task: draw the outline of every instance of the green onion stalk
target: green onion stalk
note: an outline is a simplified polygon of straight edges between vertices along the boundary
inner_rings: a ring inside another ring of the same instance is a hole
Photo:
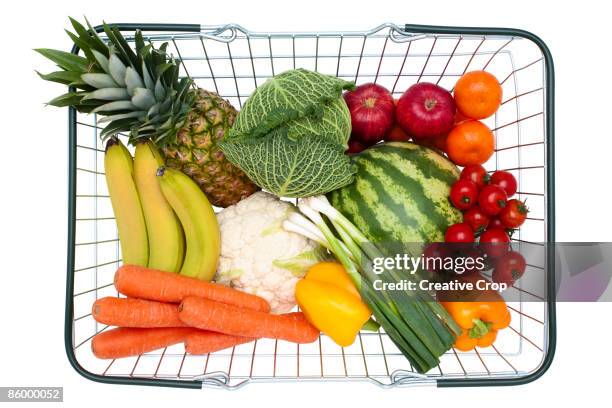
[[[374,258],[383,258],[384,254],[376,245],[369,241],[361,231],[329,203],[325,196],[315,196],[301,199],[298,205],[300,213],[293,213],[282,223],[285,230],[300,234],[319,243],[328,249],[344,267],[353,282],[360,291],[364,300],[370,308],[376,321],[385,331],[418,372],[424,373],[438,365],[440,356],[450,349],[461,330],[448,313],[429,293],[422,291],[376,290],[373,286],[374,280],[391,283],[400,281],[403,276],[394,269],[387,269],[381,274],[375,274],[372,267]],[[416,278],[409,276],[404,278]]]

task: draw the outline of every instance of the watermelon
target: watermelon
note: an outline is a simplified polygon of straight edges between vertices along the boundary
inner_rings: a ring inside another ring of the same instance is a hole
[[[378,144],[352,157],[357,169],[353,183],[332,192],[328,196],[332,205],[342,213],[359,228],[370,241],[377,243],[406,245],[411,243],[444,242],[444,234],[448,226],[461,221],[462,217],[461,212],[453,207],[449,200],[450,187],[459,177],[460,172],[456,166],[445,157],[431,149],[413,143],[399,142]]]

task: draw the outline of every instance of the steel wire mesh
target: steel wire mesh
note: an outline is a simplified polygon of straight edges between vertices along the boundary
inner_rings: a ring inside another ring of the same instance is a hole
[[[396,98],[411,84],[422,81],[434,82],[450,90],[459,76],[471,69],[485,69],[497,76],[503,87],[504,99],[499,111],[484,122],[495,132],[497,152],[485,166],[490,171],[504,169],[513,172],[519,183],[518,199],[529,198],[530,216],[514,239],[518,245],[546,242],[547,213],[545,99],[544,59],[538,47],[528,40],[505,36],[430,34],[407,33],[392,25],[384,25],[366,32],[290,33],[252,33],[239,26],[230,25],[219,27],[203,27],[201,33],[144,33],[147,40],[157,45],[168,41],[170,50],[180,61],[182,73],[193,78],[198,87],[216,91],[239,109],[254,89],[267,79],[285,70],[301,67],[353,80],[357,83],[376,82],[388,88]],[[96,374],[140,378],[191,380],[198,379],[205,385],[235,388],[250,382],[297,380],[363,380],[386,386],[435,383],[437,379],[460,378],[511,378],[525,376],[537,370],[548,350],[549,325],[544,294],[530,293],[518,287],[514,288],[531,301],[509,304],[513,322],[510,328],[501,332],[494,346],[468,353],[451,350],[442,356],[440,365],[425,375],[417,374],[384,332],[361,332],[353,346],[342,348],[323,335],[313,344],[299,345],[273,340],[259,340],[205,356],[186,355],[181,345],[135,357],[108,361],[95,359],[89,346],[94,335],[109,328],[94,322],[90,312],[91,304],[100,297],[118,295],[112,284],[114,271],[121,263],[121,251],[104,177],[103,148],[95,115],[77,115],[75,253],[72,334],[72,345],[78,362],[88,371]],[[546,265],[529,265],[526,274],[538,274],[546,281]]]

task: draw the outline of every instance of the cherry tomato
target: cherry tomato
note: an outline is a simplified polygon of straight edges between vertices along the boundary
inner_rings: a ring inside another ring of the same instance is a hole
[[[507,199],[507,195],[505,191],[500,187],[496,185],[487,185],[482,188],[479,194],[478,201],[479,205],[484,212],[489,215],[497,215],[505,207]]]
[[[511,237],[516,229],[507,228],[503,223],[499,217],[499,215],[491,218],[488,225],[485,229],[492,229],[497,228],[505,230],[507,234]]]
[[[452,186],[450,192],[450,199],[452,203],[457,209],[462,210],[466,210],[472,207],[476,202],[478,198],[478,188],[476,184],[472,181],[463,179],[458,179]]]
[[[491,229],[495,228],[504,229],[506,228],[504,224],[502,222],[498,217],[492,217],[490,219],[486,229]]]
[[[466,263],[465,270],[463,275],[467,275],[479,272],[481,272],[485,269],[484,254],[481,248],[473,247],[464,252],[462,255],[466,259]]]
[[[502,210],[499,215],[500,220],[506,228],[510,228],[512,229],[517,228],[524,223],[528,213],[528,210],[525,204],[521,201],[517,199],[507,200],[506,206]]]
[[[490,176],[483,166],[478,164],[474,164],[465,166],[461,172],[460,179],[467,179],[477,184],[476,185],[480,188],[487,184],[488,184]]]
[[[474,242],[474,234],[472,229],[469,224],[465,223],[458,223],[454,224],[447,228],[445,235],[445,242],[452,243],[470,243]]]
[[[498,170],[493,173],[490,178],[490,182],[492,185],[496,185],[502,188],[506,193],[508,197],[512,196],[516,193],[517,189],[517,182],[514,176],[510,172]]]
[[[524,257],[518,252],[514,251],[510,251],[497,260],[495,267],[492,274],[492,280],[497,283],[505,283],[512,286],[524,273],[526,268],[526,262]]]
[[[439,243],[435,242],[427,245],[423,252],[423,256],[426,267],[427,270],[432,273],[440,273],[445,271],[443,267],[444,262],[444,258],[450,256],[450,251],[446,247],[444,243]]]
[[[480,245],[485,253],[489,256],[493,258],[498,258],[505,254],[508,251],[509,247],[510,240],[509,236],[505,230],[498,228],[494,228],[485,230],[480,237]]]
[[[481,210],[479,206],[474,206],[466,211],[463,215],[463,222],[468,223],[476,234],[483,232],[489,223],[490,217]]]

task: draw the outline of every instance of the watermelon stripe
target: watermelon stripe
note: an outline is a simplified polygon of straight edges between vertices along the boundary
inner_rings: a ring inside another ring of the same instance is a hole
[[[437,228],[446,228],[448,224],[448,219],[440,211],[439,207],[435,205],[431,198],[427,196],[426,191],[422,183],[410,176],[401,172],[393,163],[392,157],[386,155],[381,157],[377,157],[377,163],[376,164],[367,159],[371,164],[381,168],[391,178],[397,180],[401,180],[401,183],[397,183],[397,188],[404,191],[406,195],[412,199],[417,208],[422,214],[426,214],[429,221],[436,225]],[[380,163],[387,163],[387,165],[383,165]]]
[[[368,168],[375,164],[364,157],[358,164],[358,174],[368,174],[367,183],[369,183],[377,195],[377,202],[385,202],[385,208],[389,208],[389,214],[396,216],[392,218],[399,218],[398,221],[401,220],[403,228],[407,226],[418,230],[421,226],[417,219],[408,214],[404,205],[402,202],[397,202],[389,193],[389,189],[374,175],[368,171]],[[379,162],[375,166],[382,169],[385,171],[390,170],[385,166],[381,166]],[[377,219],[385,216],[385,214],[380,212],[374,215]],[[417,242],[425,238],[422,234],[418,234]],[[401,237],[393,237],[400,241],[401,241]],[[406,176],[402,175],[402,180],[404,180]],[[390,241],[390,237],[387,236],[387,241]],[[395,222],[394,226],[398,224]]]
[[[371,205],[366,205],[366,196],[362,194],[358,187],[354,189],[348,194],[351,201],[355,204],[357,212],[361,216],[364,221],[359,224],[363,224],[359,227],[365,235],[372,240],[378,242],[384,241],[386,237],[383,233],[384,230],[378,218]],[[366,228],[368,232],[363,231]]]
[[[409,156],[409,160],[418,168],[422,171],[425,176],[431,178],[439,179],[449,184],[454,183],[458,178],[458,173],[455,174],[448,170],[441,168],[438,163],[434,163],[426,150],[430,150],[432,153],[437,154],[429,149],[414,149]],[[406,156],[406,149],[397,146],[389,145],[381,145],[380,151],[386,154],[393,153],[397,154],[401,156]]]
[[[368,237],[372,237],[372,225],[378,223],[376,219],[370,223],[364,217],[365,212],[367,212],[365,208],[360,208],[360,205],[365,202],[365,198],[354,189],[341,189],[335,192],[334,196],[339,198],[331,200],[335,208],[345,208],[352,216],[350,217],[352,222],[359,228],[362,233]],[[340,197],[338,197],[338,191],[340,192]]]
[[[452,206],[448,198],[450,187],[459,177],[459,171],[448,159],[430,149],[411,143],[394,142],[376,145],[355,156],[353,160],[357,168],[356,180],[351,184],[329,194],[333,205],[346,216],[373,242],[388,244],[394,242],[408,243],[442,241],[446,227],[461,220],[461,213]]]

